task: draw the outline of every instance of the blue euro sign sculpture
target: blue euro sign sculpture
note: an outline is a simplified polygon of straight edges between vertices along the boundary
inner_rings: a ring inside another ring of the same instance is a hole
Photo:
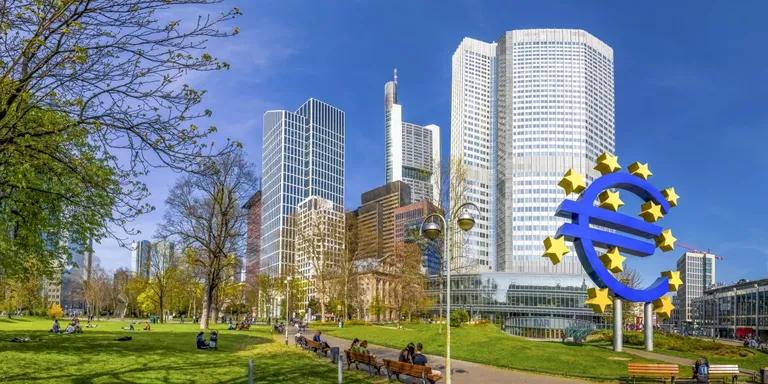
[[[661,192],[644,179],[622,172],[605,174],[593,181],[577,200],[564,200],[557,209],[557,215],[573,221],[563,224],[558,230],[558,236],[563,236],[574,244],[581,263],[592,280],[599,288],[607,288],[622,299],[635,302],[651,302],[668,293],[668,277],[660,277],[650,286],[644,289],[637,289],[629,287],[620,282],[602,263],[595,250],[595,246],[603,248],[617,247],[623,253],[643,257],[652,255],[656,250],[655,239],[661,235],[663,228],[637,218],[595,206],[594,203],[600,192],[610,189],[618,189],[628,191],[647,201],[652,201],[659,205],[664,214],[668,213],[670,205]],[[605,228],[616,231],[610,233]]]

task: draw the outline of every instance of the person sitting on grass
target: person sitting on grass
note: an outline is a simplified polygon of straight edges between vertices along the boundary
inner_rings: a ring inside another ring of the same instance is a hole
[[[60,325],[58,321],[58,319],[55,319],[52,327],[50,331],[54,333],[54,334],[58,334],[60,331]]]
[[[209,349],[215,349],[217,348],[217,344],[218,334],[216,330],[212,330],[214,331],[211,331],[209,346]]]
[[[72,323],[70,323],[67,327],[64,332],[64,334],[71,334],[75,332],[75,329]]]
[[[143,330],[146,331],[151,331],[151,327],[149,322],[145,322],[145,324]]]
[[[197,349],[208,349],[209,345],[206,341],[204,337],[204,332],[200,332],[197,334],[196,341],[196,345]]]

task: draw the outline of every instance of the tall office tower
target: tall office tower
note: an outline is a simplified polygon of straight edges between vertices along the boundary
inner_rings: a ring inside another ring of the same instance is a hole
[[[304,285],[306,294],[303,302],[305,309],[310,299],[315,299],[319,302],[325,302],[329,299],[331,280],[339,276],[338,271],[344,247],[344,233],[345,217],[342,207],[333,203],[329,200],[314,196],[310,196],[299,204],[297,211],[296,266],[299,277]]]
[[[265,112],[264,119],[262,161],[262,198],[260,271],[271,276],[289,275],[294,273],[295,249],[295,223],[298,204],[308,197],[315,196],[331,201],[335,206],[344,207],[344,161],[345,115],[343,111],[316,99],[310,99],[294,112],[282,110]]]
[[[403,121],[402,105],[398,104],[397,91],[397,70],[394,69],[394,79],[385,84],[385,148],[386,182],[398,181],[405,181],[411,188],[411,201],[429,200],[436,203],[440,200],[440,130],[438,126],[433,124],[423,126]]]
[[[141,241],[136,241],[131,244],[132,251],[131,256],[131,272],[136,276],[140,276],[145,278],[149,277],[151,254],[151,243],[147,240],[139,240]]]
[[[174,243],[167,240],[161,240],[156,242],[152,245],[152,249],[150,263],[150,275],[157,272],[164,271],[176,263],[176,256]]]
[[[260,264],[261,224],[261,200],[262,195],[260,189],[244,204],[243,208],[247,210],[247,214],[246,253],[244,265],[244,270],[245,274],[244,281],[248,282],[258,289],[256,281],[260,269],[259,264]]]
[[[468,201],[476,204],[481,209],[474,228],[466,234],[460,231],[454,233],[453,255],[451,259],[468,267],[466,271],[486,272],[494,270],[496,249],[494,231],[495,219],[493,187],[494,181],[493,148],[492,137],[495,79],[496,45],[465,37],[452,56],[451,150],[450,165],[452,175],[451,179],[456,181],[449,187],[459,189],[450,193],[461,198],[450,198],[449,205],[453,206]]]
[[[676,297],[677,301],[675,319],[678,326],[682,327],[686,323],[692,321],[692,304],[694,300],[703,296],[705,291],[713,286],[716,280],[715,260],[716,256],[713,253],[688,251],[681,255],[677,262],[677,270],[680,272],[683,283],[678,289]]]
[[[442,243],[440,239],[432,240],[426,240],[420,234],[420,229],[424,219],[431,214],[436,213],[442,213],[441,209],[427,200],[417,202],[394,209],[394,241],[396,245],[401,245],[413,243],[420,243],[422,260],[422,270],[426,276],[433,276],[438,275],[440,270],[441,248]]]
[[[542,239],[556,232],[563,220],[554,216],[556,208],[563,197],[562,189],[556,185],[570,167],[586,176],[588,183],[600,175],[593,168],[596,157],[605,152],[614,153],[614,89],[612,48],[583,30],[534,29],[508,31],[498,40],[496,48],[496,104],[495,135],[496,155],[497,269],[501,271],[563,277],[572,276],[577,283],[585,273],[574,251],[556,266],[542,256]]]

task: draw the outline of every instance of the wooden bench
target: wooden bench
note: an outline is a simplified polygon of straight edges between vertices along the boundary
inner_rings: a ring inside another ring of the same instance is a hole
[[[307,348],[313,351],[318,353],[322,352],[323,354],[327,356],[327,354],[330,349],[329,347],[324,345],[321,343],[314,341],[310,339],[306,339],[306,344]]]
[[[349,350],[344,350],[347,361],[348,369],[351,368],[351,364],[355,364],[357,369],[359,369],[359,364],[363,364],[369,366],[371,373],[375,369],[377,374],[381,374],[381,368],[384,367],[384,364],[376,360],[375,356],[368,354],[363,354],[359,353]]]
[[[738,365],[710,365],[708,372],[709,379],[717,377],[723,380],[730,378],[732,383],[736,383],[740,372]]]
[[[397,380],[398,375],[403,375],[426,381],[433,384],[442,379],[441,374],[433,373],[431,368],[427,366],[416,365],[385,359],[383,361],[387,371],[388,380],[391,381],[393,374]]]
[[[652,377],[666,379],[664,378],[669,378],[671,383],[674,383],[679,374],[679,367],[675,364],[652,364],[630,363],[628,365],[628,374],[634,383],[636,377]]]

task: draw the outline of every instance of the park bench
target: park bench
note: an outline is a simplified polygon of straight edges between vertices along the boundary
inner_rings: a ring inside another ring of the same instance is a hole
[[[664,378],[669,378],[671,383],[674,383],[676,378],[679,374],[679,367],[675,364],[651,364],[629,363],[628,366],[628,374],[634,383],[636,377],[652,377],[666,379]]]
[[[313,351],[319,353],[323,352],[322,353],[327,356],[327,354],[330,349],[328,346],[310,339],[306,339],[306,344],[307,348]]]
[[[397,380],[399,375],[403,375],[419,379],[423,383],[429,382],[429,383],[433,384],[442,379],[441,374],[433,373],[431,368],[427,366],[416,365],[385,359],[383,361],[387,371],[388,380],[391,381],[393,374]]]
[[[374,368],[377,374],[380,374],[381,369],[384,365],[384,364],[376,360],[375,356],[368,354],[364,354],[356,352],[349,350],[345,350],[345,353],[347,361],[348,369],[351,368],[351,364],[355,364],[357,369],[359,369],[359,364],[363,364],[369,366],[370,368],[369,372],[372,372]]]
[[[708,372],[709,374],[709,378],[720,378],[724,381],[730,377],[732,383],[737,382],[740,371],[738,365],[710,365]]]

